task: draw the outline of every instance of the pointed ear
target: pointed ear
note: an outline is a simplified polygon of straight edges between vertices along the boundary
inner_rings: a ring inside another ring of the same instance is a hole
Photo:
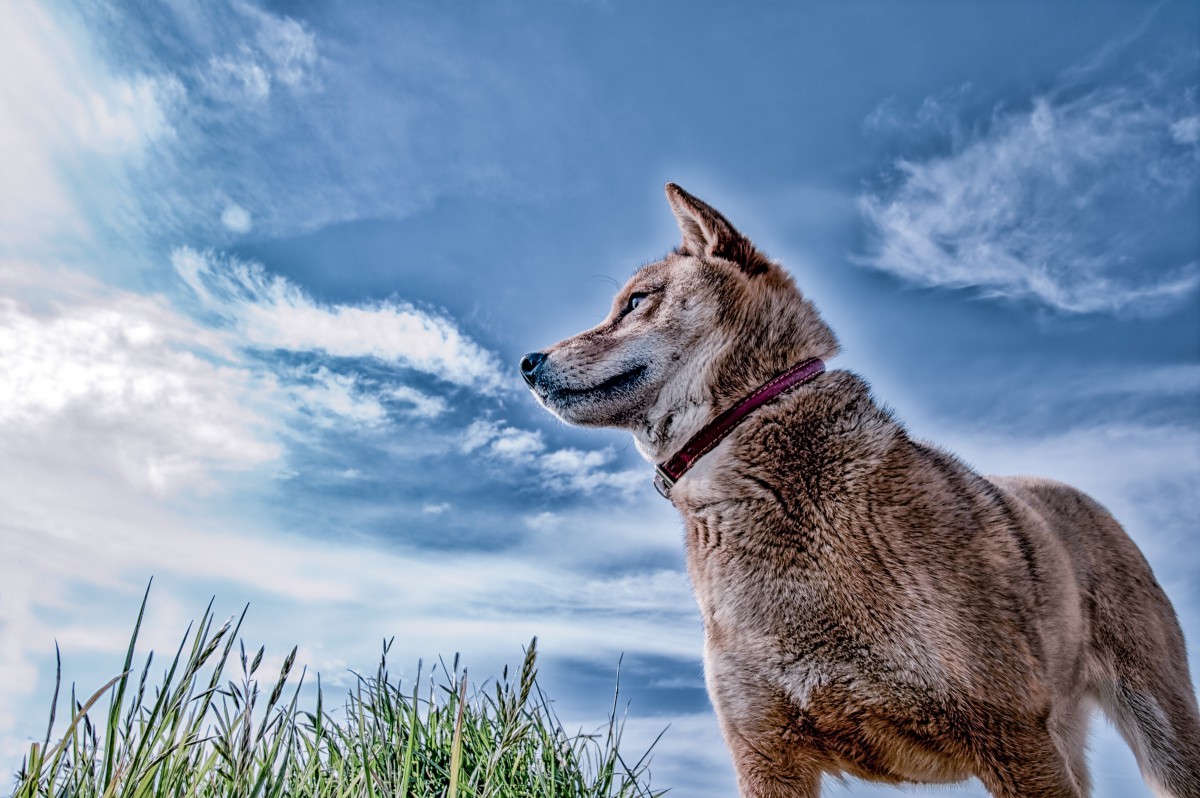
[[[713,208],[673,183],[667,183],[665,187],[667,197],[683,236],[682,249],[695,256],[704,256],[711,255],[730,239],[741,236],[724,217]]]
[[[665,187],[667,197],[683,236],[681,252],[698,257],[718,257],[737,262],[748,275],[763,273],[771,263],[715,209],[673,183],[667,183]]]

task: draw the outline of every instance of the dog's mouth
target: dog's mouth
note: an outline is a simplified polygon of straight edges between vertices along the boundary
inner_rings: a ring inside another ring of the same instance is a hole
[[[642,364],[607,379],[595,385],[583,388],[575,388],[561,387],[555,388],[552,392],[555,397],[565,399],[569,401],[591,397],[595,397],[628,389],[642,379],[648,368],[647,364]]]

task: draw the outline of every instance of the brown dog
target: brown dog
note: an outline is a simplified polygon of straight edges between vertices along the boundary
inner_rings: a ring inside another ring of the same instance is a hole
[[[1090,709],[1097,702],[1131,745],[1146,780],[1159,795],[1200,798],[1200,714],[1189,676],[1184,641],[1171,605],[1135,544],[1099,504],[1067,485],[1036,478],[983,478],[944,451],[914,440],[852,373],[832,370],[771,398],[715,443],[669,491],[685,522],[688,567],[704,625],[707,686],[746,798],[817,797],[823,772],[889,782],[953,782],[977,776],[994,795],[1012,798],[1081,798],[1090,792],[1084,747]],[[669,183],[666,193],[684,236],[680,248],[638,271],[617,296],[611,313],[600,325],[523,359],[522,370],[540,403],[569,423],[628,429],[647,460],[664,462],[721,414],[800,361],[836,355],[837,339],[787,275],[706,204]]]

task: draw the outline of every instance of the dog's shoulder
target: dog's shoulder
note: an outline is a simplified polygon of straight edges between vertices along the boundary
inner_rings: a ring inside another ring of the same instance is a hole
[[[847,469],[856,470],[877,462],[891,450],[907,440],[906,432],[891,410],[875,401],[868,383],[854,372],[835,370],[827,373],[762,410],[741,437],[741,457],[765,467],[781,468],[790,474],[823,472],[827,475]]]

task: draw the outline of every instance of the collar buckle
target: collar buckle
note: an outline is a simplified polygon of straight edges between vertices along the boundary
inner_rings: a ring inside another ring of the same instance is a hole
[[[658,493],[664,498],[670,500],[670,490],[674,485],[676,480],[660,465],[656,465],[653,483]]]

